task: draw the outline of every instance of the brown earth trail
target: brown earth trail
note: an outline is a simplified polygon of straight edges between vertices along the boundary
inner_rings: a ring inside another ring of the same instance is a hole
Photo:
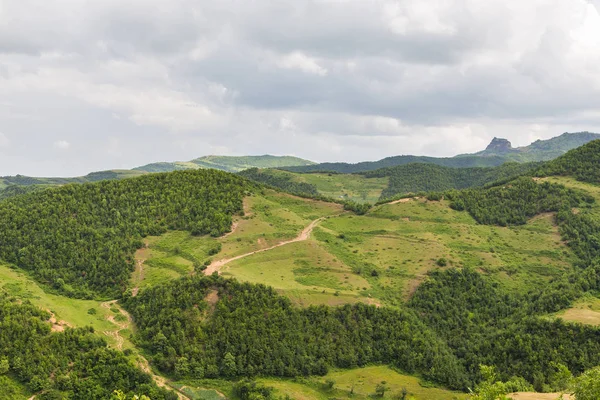
[[[290,240],[284,241],[270,247],[262,249],[257,250],[237,256],[212,262],[204,271],[205,275],[210,275],[215,272],[219,273],[222,267],[229,263],[246,257],[255,254],[271,250],[275,248],[283,246],[289,244],[307,240],[315,227],[320,222],[327,217],[321,217],[311,222],[308,226],[303,229],[297,237]]]

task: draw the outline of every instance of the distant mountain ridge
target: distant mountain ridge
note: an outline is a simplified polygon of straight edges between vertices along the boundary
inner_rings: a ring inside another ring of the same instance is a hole
[[[93,172],[81,177],[32,177],[21,175],[0,177],[0,198],[24,191],[13,188],[7,192],[2,193],[4,189],[14,186],[36,186],[40,187],[73,183],[84,183],[128,178],[151,173],[170,172],[179,170],[198,169],[215,169],[233,173],[252,168],[277,168],[291,166],[306,166],[315,164],[314,162],[291,156],[275,156],[271,155],[253,156],[211,156],[202,157],[186,162],[161,162],[153,163],[127,170],[110,170]]]
[[[239,172],[251,168],[276,168],[302,166],[308,166],[317,164],[311,161],[291,156],[275,156],[271,155],[253,156],[219,156],[211,155],[202,157],[185,162],[163,162],[153,163],[134,168],[133,170],[153,173],[158,172],[169,172],[177,170],[209,168],[222,170],[229,172]]]
[[[546,140],[538,140],[527,146],[514,148],[508,140],[500,138],[494,138],[485,150],[471,154],[463,154],[452,157],[443,158],[422,156],[405,155],[388,157],[378,161],[362,162],[354,164],[348,163],[324,163],[307,166],[288,167],[280,168],[293,172],[322,172],[359,173],[413,163],[426,163],[449,167],[461,168],[484,167],[491,167],[498,166],[507,162],[534,162],[551,160],[560,156],[568,151],[600,138],[600,134],[588,132],[579,132],[575,133],[565,133],[559,136]]]

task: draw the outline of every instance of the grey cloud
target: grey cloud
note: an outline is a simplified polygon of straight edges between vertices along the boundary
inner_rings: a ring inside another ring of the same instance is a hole
[[[479,150],[492,136],[506,136],[514,141],[548,137],[570,130],[600,130],[600,15],[584,0],[493,0],[413,1],[372,0],[249,1],[239,0],[108,0],[100,2],[26,0],[0,3],[0,131],[10,138],[11,158],[0,157],[0,174],[48,172],[73,175],[96,169],[133,166],[159,160],[189,159],[208,153],[290,153],[318,160],[356,160],[408,153],[446,155]],[[71,144],[58,160],[53,144],[62,141]]]

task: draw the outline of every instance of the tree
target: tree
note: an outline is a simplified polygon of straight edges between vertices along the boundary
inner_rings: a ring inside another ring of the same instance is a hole
[[[227,377],[233,377],[237,375],[237,368],[235,356],[234,356],[229,352],[227,352],[224,357],[223,359],[222,370],[223,375]]]
[[[600,399],[600,367],[597,367],[586,372],[576,379],[575,380],[572,386],[572,390],[576,400],[595,400]]]
[[[0,359],[0,375],[2,375],[6,374],[9,370],[9,363],[8,358],[4,357],[3,357],[1,358]]]
[[[382,383],[377,384],[375,391],[376,395],[380,397],[383,397],[388,389],[388,388],[386,385],[387,382],[385,381],[380,382]]]

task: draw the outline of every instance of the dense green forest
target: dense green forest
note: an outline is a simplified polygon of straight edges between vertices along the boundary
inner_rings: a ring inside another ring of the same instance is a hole
[[[67,329],[63,332],[51,332],[51,327],[48,321],[50,314],[26,302],[22,303],[0,292],[0,378],[6,375],[23,384],[32,392],[43,392],[36,397],[41,400],[48,399],[107,399],[111,397],[114,390],[120,390],[127,394],[146,394],[153,400],[176,400],[177,396],[157,387],[149,375],[143,373],[123,353],[107,348],[106,342],[89,328]],[[16,391],[10,380],[3,380],[4,384],[0,392],[7,396]]]
[[[542,177],[558,175],[565,176],[571,176],[581,181],[591,183],[600,183],[600,140],[596,140],[582,147],[572,150],[564,155],[550,162],[543,164],[540,168],[535,171],[535,175]]]
[[[523,377],[539,391],[554,391],[566,389],[558,386],[561,382],[553,381],[555,368],[559,365],[566,366],[574,375],[600,364],[600,328],[546,319],[533,315],[531,305],[539,296],[539,292],[517,296],[509,294],[477,272],[467,269],[432,272],[430,279],[419,287],[409,304],[441,338],[445,339],[450,347],[472,377],[478,376],[480,364],[495,366],[505,381],[514,376]]]
[[[233,175],[213,170],[199,170],[150,175],[119,181],[104,181],[93,184],[70,185],[6,199],[0,203],[0,259],[30,271],[36,279],[51,286],[65,294],[80,297],[103,295],[116,296],[124,290],[133,268],[132,256],[135,250],[142,246],[141,238],[162,233],[169,229],[185,230],[195,234],[210,234],[216,237],[230,230],[233,214],[242,212],[242,200],[248,186],[247,181]]]
[[[0,191],[0,200],[20,195],[29,193],[40,190],[42,190],[46,187],[42,185],[32,185],[28,186],[16,185],[10,185]]]
[[[525,224],[529,218],[544,212],[555,212],[580,206],[594,202],[594,198],[588,194],[568,189],[563,186],[546,182],[538,184],[528,177],[523,177],[504,185],[486,189],[474,189],[449,192],[445,194],[451,201],[451,207],[459,211],[466,210],[481,224],[491,224],[503,226],[521,224]]]
[[[451,189],[464,189],[474,187],[481,187],[495,181],[512,179],[537,167],[536,163],[521,164],[517,163],[508,163],[497,167],[479,168],[452,168],[431,164],[415,163],[367,172],[362,174],[367,177],[389,177],[389,186],[381,193],[381,200],[389,199],[409,193],[444,191]]]
[[[246,284],[213,276],[185,278],[159,285],[124,300],[124,305],[134,317],[138,327],[136,342],[153,354],[153,362],[164,372],[180,377],[230,377],[264,375],[271,376],[324,375],[330,367],[350,368],[375,363],[388,363],[410,373],[419,373],[428,379],[456,389],[465,389],[469,380],[459,362],[442,342],[411,312],[358,304],[334,308],[323,306],[302,309],[291,305],[290,301],[266,286]],[[212,289],[218,291],[218,303],[209,305],[204,299]]]

